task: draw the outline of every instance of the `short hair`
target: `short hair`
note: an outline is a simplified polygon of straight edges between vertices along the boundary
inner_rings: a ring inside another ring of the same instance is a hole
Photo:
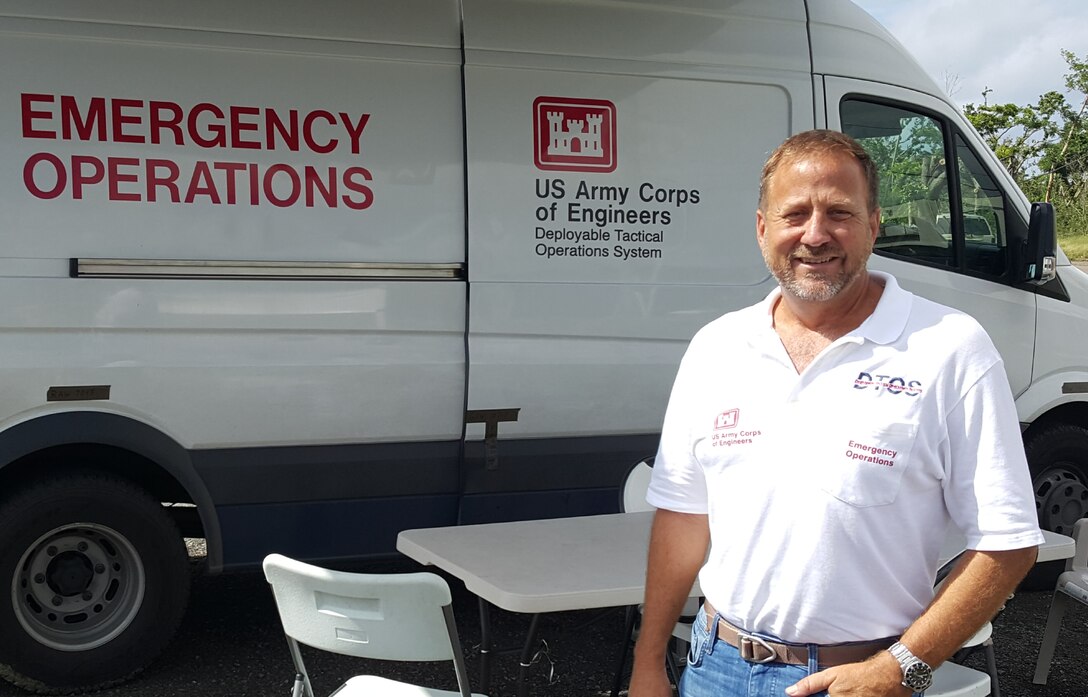
[[[868,204],[869,212],[875,211],[879,206],[879,175],[876,165],[865,149],[852,137],[837,131],[822,129],[814,129],[795,134],[787,139],[774,150],[763,166],[759,188],[759,208],[763,211],[766,194],[770,179],[784,162],[791,162],[808,155],[841,154],[852,157],[861,165],[868,189]]]

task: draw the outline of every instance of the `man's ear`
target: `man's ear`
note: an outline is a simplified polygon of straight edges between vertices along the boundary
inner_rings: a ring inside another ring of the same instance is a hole
[[[878,206],[870,215],[869,219],[871,239],[871,243],[874,244],[879,234],[880,228],[881,210]]]
[[[765,230],[766,223],[761,209],[757,208],[756,213],[756,227],[757,243],[762,250],[764,244]]]

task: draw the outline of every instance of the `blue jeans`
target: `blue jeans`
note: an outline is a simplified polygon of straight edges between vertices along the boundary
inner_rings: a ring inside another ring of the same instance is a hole
[[[818,666],[813,662],[806,666],[777,663],[760,664],[744,661],[739,650],[707,631],[707,616],[701,608],[693,624],[691,645],[688,654],[687,666],[682,675],[680,683],[680,697],[785,697],[785,689],[810,674],[818,672]],[[827,692],[819,692],[816,697],[825,697]],[[716,617],[713,626],[717,626]]]

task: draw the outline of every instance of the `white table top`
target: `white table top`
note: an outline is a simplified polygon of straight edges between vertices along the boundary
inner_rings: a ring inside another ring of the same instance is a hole
[[[643,599],[649,532],[654,512],[635,512],[593,516],[408,530],[399,533],[397,550],[418,562],[435,566],[460,578],[471,592],[505,610],[526,613],[538,613],[639,604]]]
[[[1075,542],[1073,538],[1049,531],[1043,530],[1044,543],[1040,545],[1036,563],[1060,560],[1071,558],[1075,551]],[[943,544],[940,558],[941,565],[964,549],[965,539],[957,533],[948,535]]]
[[[472,593],[505,610],[523,613],[538,613],[633,605],[643,601],[648,542],[653,511],[579,517],[407,530],[398,535],[397,550],[420,563],[435,566],[461,579]],[[1075,549],[1072,538],[1045,531],[1046,541],[1039,551],[1039,562],[1072,557]],[[942,563],[963,549],[963,541],[950,535],[942,551]]]

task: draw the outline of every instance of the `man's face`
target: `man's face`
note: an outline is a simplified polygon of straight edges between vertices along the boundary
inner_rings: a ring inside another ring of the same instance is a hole
[[[802,300],[818,302],[829,301],[863,275],[879,228],[879,210],[868,211],[868,192],[862,167],[855,159],[843,154],[807,155],[781,163],[767,184],[764,205],[757,212],[757,237],[765,262],[785,293]]]

